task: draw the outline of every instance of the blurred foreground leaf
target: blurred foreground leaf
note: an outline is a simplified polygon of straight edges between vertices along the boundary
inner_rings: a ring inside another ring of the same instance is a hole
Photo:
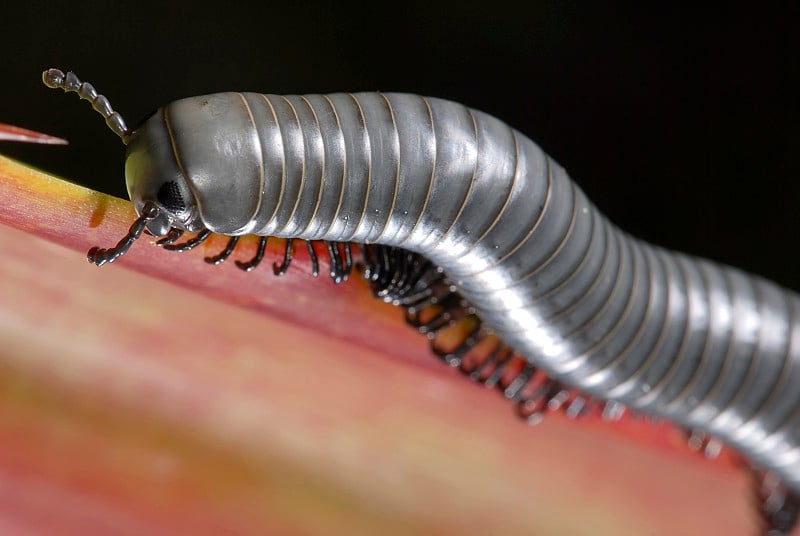
[[[572,422],[556,414],[534,429],[522,424],[497,394],[473,385],[430,357],[425,340],[403,325],[400,312],[373,299],[359,277],[337,288],[324,277],[314,281],[302,247],[287,276],[273,278],[269,265],[247,275],[233,266],[211,267],[200,258],[223,248],[224,240],[211,241],[203,253],[174,254],[152,246],[143,237],[120,262],[99,269],[86,263],[85,253],[91,245],[112,246],[135,218],[129,203],[61,181],[0,157],[0,465],[0,534],[438,534],[592,534],[755,534],[757,525],[749,478],[729,461],[707,462],[681,446],[682,438],[674,429],[635,422],[611,425],[595,420]],[[235,254],[245,260],[255,252],[255,240]]]

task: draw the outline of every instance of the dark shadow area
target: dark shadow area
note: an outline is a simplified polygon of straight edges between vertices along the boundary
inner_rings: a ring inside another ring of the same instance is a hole
[[[212,10],[190,2],[160,3],[145,1],[121,3],[14,2],[3,8],[3,77],[0,120],[70,139],[68,147],[42,147],[2,144],[1,152],[100,190],[126,198],[123,173],[124,148],[87,103],[43,87],[39,76],[46,67],[70,69],[97,87],[133,126],[155,108],[176,98],[225,90],[249,90],[272,93],[307,93],[378,90],[411,92],[453,99],[498,116],[531,137],[560,162],[603,211],[622,228],[652,242],[734,264],[800,290],[797,205],[800,201],[800,28],[797,2],[788,1],[709,8],[645,7],[633,2],[587,8],[568,2],[503,3],[454,1],[353,6],[341,3],[319,6],[263,1],[247,7],[229,2]]]

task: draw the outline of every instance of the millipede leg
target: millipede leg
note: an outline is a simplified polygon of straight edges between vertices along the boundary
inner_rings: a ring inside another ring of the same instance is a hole
[[[589,415],[594,409],[598,403],[597,399],[583,395],[578,395],[573,400],[566,408],[565,412],[569,418],[575,419]]]
[[[517,414],[529,424],[534,425],[540,423],[548,409],[548,403],[551,398],[561,390],[559,382],[548,378],[544,383],[537,388],[530,396],[517,400],[516,407]]]
[[[258,248],[255,256],[251,260],[247,262],[243,262],[236,260],[235,263],[237,267],[247,272],[251,271],[259,265],[263,258],[268,239],[269,238],[265,236],[260,236]]]
[[[417,326],[419,333],[424,334],[431,333],[452,325],[455,321],[451,313],[448,309],[443,309],[440,313],[428,321]]]
[[[460,295],[452,294],[439,302],[437,306],[442,308],[441,312],[426,322],[420,323],[418,319],[415,326],[421,334],[428,334],[453,325],[459,320],[470,314],[462,305]]]
[[[330,260],[330,276],[336,285],[348,279],[352,268],[352,261],[351,244],[347,242],[343,243],[339,242],[326,242],[327,249]],[[344,261],[342,258],[342,254],[340,250],[340,245],[344,252]],[[367,272],[365,269],[365,277],[367,277]],[[365,256],[365,261],[368,259]]]
[[[796,525],[800,508],[800,498],[786,487],[775,474],[767,472],[760,475],[756,473],[758,480],[758,498],[760,502],[760,512],[767,529],[766,534],[770,536],[779,536],[788,535]]]
[[[329,257],[330,265],[329,274],[334,283],[337,284],[341,283],[344,279],[344,269],[342,264],[342,260],[337,242],[325,241]]]
[[[419,290],[421,278],[432,268],[432,264],[421,256],[415,255],[409,256],[409,265],[402,283],[399,287],[397,292],[398,296],[408,300],[409,294],[414,293]],[[423,289],[429,285],[423,284]]]
[[[609,400],[604,402],[603,407],[601,414],[602,418],[606,420],[612,421],[616,421],[620,419],[624,414],[627,409],[625,405],[616,401]]]
[[[435,355],[453,367],[458,367],[461,363],[464,357],[477,343],[479,339],[479,333],[481,326],[479,321],[472,328],[468,334],[466,334],[463,340],[457,347],[450,351],[444,350],[434,344],[433,339],[434,334],[429,334],[429,339],[432,339],[431,349]]]
[[[568,400],[570,396],[570,391],[562,386],[553,396],[551,396],[547,403],[548,410],[556,411],[562,408]]]
[[[422,256],[402,249],[377,245],[361,246],[364,265],[363,276],[369,280],[373,294],[384,301],[403,307],[407,323],[429,338],[431,349],[435,355],[473,380],[489,387],[498,387],[505,397],[513,401],[518,414],[530,424],[538,423],[547,412],[563,410],[572,419],[590,412],[600,403],[596,399],[582,395],[539,372],[538,368],[498,341],[490,348],[479,350],[488,335],[474,310],[463,298],[441,269]],[[438,335],[465,319],[471,323],[467,333],[459,335],[455,347],[442,345]],[[327,243],[332,275],[340,269],[341,257],[337,243]],[[617,418],[626,410],[622,405],[610,404],[605,407],[606,417]]]
[[[385,288],[390,280],[392,274],[391,269],[391,253],[387,247],[378,247],[378,253],[372,280],[381,288]]]
[[[511,351],[505,346],[499,343],[498,343],[483,360],[471,369],[462,366],[460,370],[472,380],[477,382],[481,382],[485,372],[494,366],[501,366],[507,358],[505,355],[506,353],[510,355]],[[498,358],[502,359],[499,362]]]
[[[156,245],[161,246],[172,244],[184,234],[184,230],[176,228],[171,228],[167,234],[163,237],[156,241]]]
[[[218,255],[209,257],[205,257],[205,262],[215,265],[221,264],[223,262],[231,255],[235,248],[239,240],[240,236],[234,236],[229,240],[225,249]]]
[[[445,280],[443,274],[440,278],[429,281],[427,277],[423,278],[417,283],[418,291],[396,302],[405,307],[408,311],[414,313],[429,306],[439,304],[446,301],[456,294],[456,290],[454,286]]]
[[[185,242],[178,244],[166,243],[162,244],[156,243],[166,250],[178,252],[184,252],[193,249],[207,240],[212,233],[208,230],[203,230],[193,238]]]
[[[503,347],[504,350],[496,361],[495,368],[491,375],[486,378],[482,383],[487,387],[494,387],[498,385],[506,371],[509,364],[513,360],[514,354],[512,350],[507,347]]]
[[[352,258],[352,244],[349,242],[344,242],[344,251],[345,255],[344,264],[344,275],[343,273],[344,281],[348,279],[352,270],[353,265]]]
[[[375,260],[369,247],[362,243],[358,244],[362,259],[363,265],[361,269],[362,275],[363,278],[369,281],[372,281]]]
[[[585,409],[587,406],[587,401],[586,397],[579,395],[571,402],[566,406],[565,411],[566,415],[570,418],[576,418],[584,414]]]
[[[523,368],[514,378],[508,386],[504,389],[503,393],[505,397],[518,403],[521,394],[525,386],[537,370],[533,365],[527,364]]]
[[[553,381],[548,379],[527,396],[516,401],[515,406],[517,415],[529,424],[534,425],[539,423],[543,419],[547,409],[547,394],[553,387]]]
[[[722,449],[722,444],[719,440],[708,434],[699,430],[690,430],[687,441],[688,447],[692,450],[702,453],[706,458],[713,459],[718,457]]]
[[[126,253],[133,243],[139,238],[149,222],[158,216],[159,210],[157,206],[149,202],[143,207],[141,216],[135,220],[128,232],[114,247],[106,249],[97,247],[91,248],[87,254],[87,260],[95,265],[100,266],[106,263],[114,262],[118,258]]]
[[[276,263],[273,263],[273,271],[276,276],[285,274],[289,267],[293,256],[293,239],[286,239],[285,246],[283,262],[280,266]]]
[[[314,250],[312,241],[308,240],[305,240],[306,245],[312,265],[312,273],[313,277],[317,277],[319,273],[319,264],[317,256],[315,250]]]
[[[390,268],[384,279],[385,283],[383,286],[385,287],[387,292],[393,295],[397,293],[398,283],[403,279],[405,268],[405,253],[403,250],[391,248],[393,249],[388,250],[388,262]]]

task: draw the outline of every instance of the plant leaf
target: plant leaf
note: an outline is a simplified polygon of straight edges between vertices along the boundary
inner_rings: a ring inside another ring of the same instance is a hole
[[[0,157],[0,341],[0,533],[7,534],[583,534],[754,534],[757,524],[748,476],[729,459],[708,463],[679,445],[682,440],[674,428],[633,421],[614,426],[594,420],[573,422],[556,415],[534,429],[520,423],[500,396],[470,383],[430,357],[425,340],[403,325],[400,311],[374,300],[358,277],[338,287],[323,277],[313,280],[301,247],[287,276],[274,278],[267,267],[246,275],[232,265],[213,267],[201,261],[201,253],[174,254],[149,245],[144,237],[116,264],[97,269],[84,260],[88,247],[114,245],[135,218],[130,203],[87,190]],[[254,241],[235,253],[244,260],[254,254]],[[223,249],[224,239],[206,246],[206,256]]]
[[[27,143],[47,144],[56,145],[64,145],[68,144],[67,140],[42,133],[3,123],[0,123],[0,141],[11,141]]]

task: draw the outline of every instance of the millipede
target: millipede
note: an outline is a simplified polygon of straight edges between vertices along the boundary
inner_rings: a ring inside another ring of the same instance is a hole
[[[741,453],[753,468],[766,532],[783,535],[795,525],[800,497],[800,365],[800,295],[738,269],[659,248],[628,235],[607,220],[563,170],[532,141],[495,117],[447,100],[400,93],[348,93],[294,96],[231,92],[180,99],[157,110],[132,131],[103,95],[72,73],[50,68],[42,74],[45,84],[86,98],[126,145],[125,172],[128,193],[139,218],[115,247],[90,249],[87,260],[99,266],[117,260],[146,231],[164,248],[184,252],[215,234],[230,236],[225,250],[205,260],[216,265],[230,257],[242,235],[260,236],[256,256],[236,266],[249,272],[262,262],[268,237],[286,240],[283,261],[272,266],[277,275],[289,269],[296,240],[306,242],[315,276],[320,268],[311,241],[324,241],[334,282],[346,280],[358,262],[376,297],[404,308],[406,321],[429,339],[434,354],[476,382],[499,388],[526,422],[536,423],[549,411],[564,411],[572,418],[598,411],[611,420],[628,411],[671,422],[687,431],[690,442],[711,456],[723,444]]]

